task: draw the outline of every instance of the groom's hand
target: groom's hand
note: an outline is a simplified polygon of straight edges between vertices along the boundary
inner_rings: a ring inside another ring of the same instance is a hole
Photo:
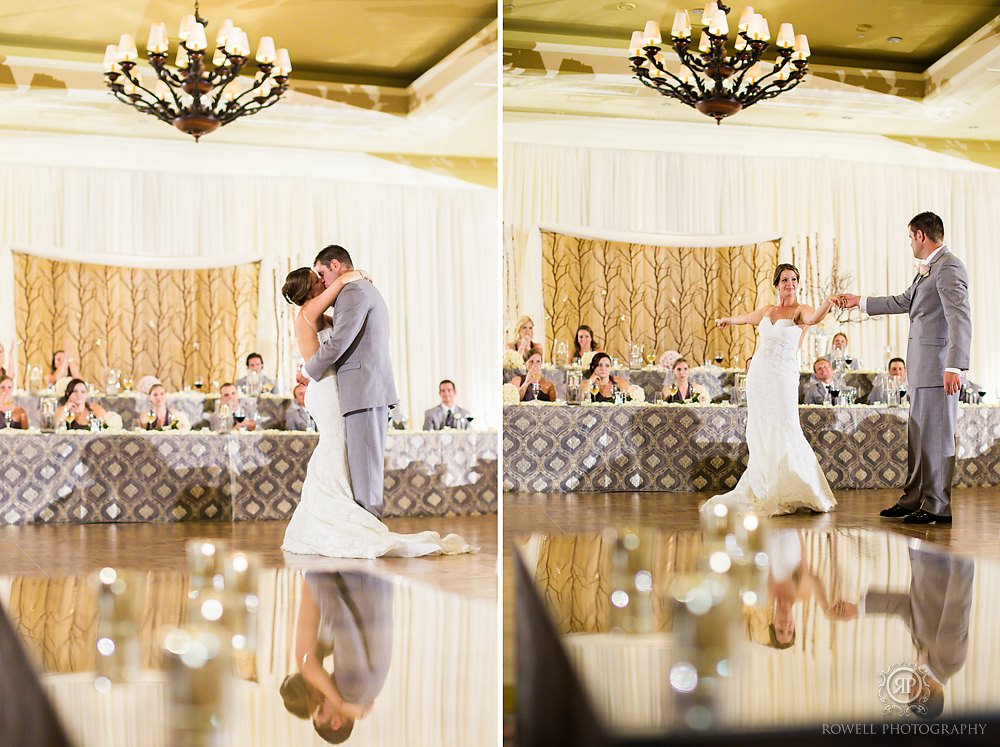
[[[860,296],[851,294],[845,294],[840,294],[838,305],[841,309],[848,309],[858,307],[860,302]]]
[[[947,370],[944,374],[944,388],[947,395],[950,395],[958,393],[961,387],[961,378],[959,374]]]

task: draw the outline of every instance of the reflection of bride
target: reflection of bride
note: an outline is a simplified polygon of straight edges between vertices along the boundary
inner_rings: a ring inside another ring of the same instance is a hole
[[[319,441],[309,461],[300,499],[287,528],[282,548],[288,552],[336,557],[373,558],[387,555],[411,557],[434,554],[453,554],[476,551],[458,535],[450,534],[443,538],[436,532],[427,531],[414,534],[398,534],[391,532],[379,519],[355,502],[349,475],[344,419],[340,411],[336,374],[331,369],[320,380],[309,383],[305,397],[306,408],[317,424]],[[321,340],[332,333],[332,325],[324,315],[346,283],[361,280],[361,273],[353,271],[340,276],[327,289],[311,269],[303,267],[288,274],[282,292],[286,300],[301,307],[295,321],[296,336],[302,357],[308,359],[317,351]]]
[[[815,455],[802,433],[798,410],[799,370],[797,352],[804,328],[822,321],[834,304],[830,297],[817,310],[799,303],[796,296],[799,277],[798,270],[791,264],[779,264],[772,281],[778,293],[778,305],[766,305],[746,315],[716,320],[719,327],[748,323],[757,326],[760,341],[749,366],[746,384],[747,410],[746,438],[749,454],[747,468],[732,491],[712,498],[701,507],[703,511],[718,502],[764,515],[790,514],[800,509],[822,512],[833,510],[836,502]]]

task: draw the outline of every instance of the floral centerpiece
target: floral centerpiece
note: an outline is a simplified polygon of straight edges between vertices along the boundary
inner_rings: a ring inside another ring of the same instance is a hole
[[[179,432],[187,432],[191,430],[191,425],[189,420],[185,413],[178,411],[170,411],[170,429]]]
[[[508,349],[504,351],[503,360],[503,368],[523,369],[525,365],[524,359],[520,353],[515,350]]]
[[[629,387],[628,393],[629,397],[633,403],[642,403],[646,402],[646,397],[644,389],[640,385],[634,384]]]
[[[502,388],[502,400],[504,406],[518,404],[520,401],[520,394],[517,387],[511,383],[505,383]]]

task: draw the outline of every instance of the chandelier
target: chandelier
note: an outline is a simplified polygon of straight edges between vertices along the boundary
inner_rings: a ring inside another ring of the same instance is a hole
[[[138,53],[133,36],[122,33],[119,43],[107,46],[104,61],[106,83],[116,98],[141,112],[156,117],[197,139],[242,116],[254,114],[275,104],[287,89],[291,64],[287,49],[276,49],[272,37],[261,37],[255,57],[257,71],[254,80],[239,78],[251,52],[246,32],[225,19],[218,32],[214,54],[209,52],[206,31],[207,21],[200,17],[197,0],[194,15],[184,16],[178,34],[180,38],[173,69],[167,63],[169,44],[165,23],[155,23],[151,26],[147,43],[148,61],[156,75],[156,83],[150,87],[138,66]],[[211,53],[211,68],[205,64]]]
[[[731,9],[723,2],[708,2],[701,18],[703,29],[696,53],[691,51],[692,27],[687,10],[676,11],[671,32],[671,45],[681,64],[679,73],[667,69],[662,53],[660,28],[655,21],[648,21],[644,30],[633,32],[630,44],[629,60],[633,72],[643,84],[665,96],[676,99],[721,123],[722,119],[762,100],[772,98],[797,86],[805,78],[810,51],[806,35],[795,36],[791,23],[782,23],[776,40],[776,61],[770,65],[760,60],[768,45],[770,31],[766,19],[749,6],[744,9],[739,21],[733,54],[727,54],[726,44],[729,31],[728,15]]]

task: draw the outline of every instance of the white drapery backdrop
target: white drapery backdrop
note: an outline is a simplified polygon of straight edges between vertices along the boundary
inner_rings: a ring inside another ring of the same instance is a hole
[[[166,257],[179,265],[190,259],[226,264],[262,257],[260,313],[256,348],[265,356],[265,369],[289,381],[297,355],[287,340],[288,319],[278,292],[287,268],[308,265],[320,248],[337,242],[350,250],[357,266],[371,270],[391,312],[391,357],[403,410],[412,428],[421,426],[423,410],[437,404],[437,382],[444,377],[457,381],[459,403],[473,411],[479,426],[498,427],[496,373],[501,361],[494,341],[500,333],[495,191],[359,154],[90,137],[0,135],[0,338],[6,347],[14,333],[11,248],[90,260],[97,254],[139,258]]]
[[[853,291],[867,296],[902,292],[912,281],[915,271],[905,225],[918,211],[934,211],[944,219],[947,244],[969,267],[973,320],[973,342],[970,378],[988,388],[992,402],[1000,388],[1000,348],[991,343],[988,289],[1000,281],[1000,258],[993,247],[1000,228],[1000,172],[879,137],[743,128],[728,122],[720,127],[659,122],[506,114],[504,130],[503,198],[505,230],[505,276],[515,278],[517,291],[505,295],[505,338],[520,312],[534,316],[536,333],[544,329],[541,284],[541,257],[528,240],[534,225],[561,224],[613,231],[670,234],[719,234],[772,233],[782,235],[782,260],[805,249],[807,239],[816,250],[819,270],[832,269],[835,244],[839,246],[839,273],[849,275]],[[870,368],[885,367],[887,345],[895,355],[905,352],[908,327],[906,317],[896,316],[845,325],[852,351]]]

